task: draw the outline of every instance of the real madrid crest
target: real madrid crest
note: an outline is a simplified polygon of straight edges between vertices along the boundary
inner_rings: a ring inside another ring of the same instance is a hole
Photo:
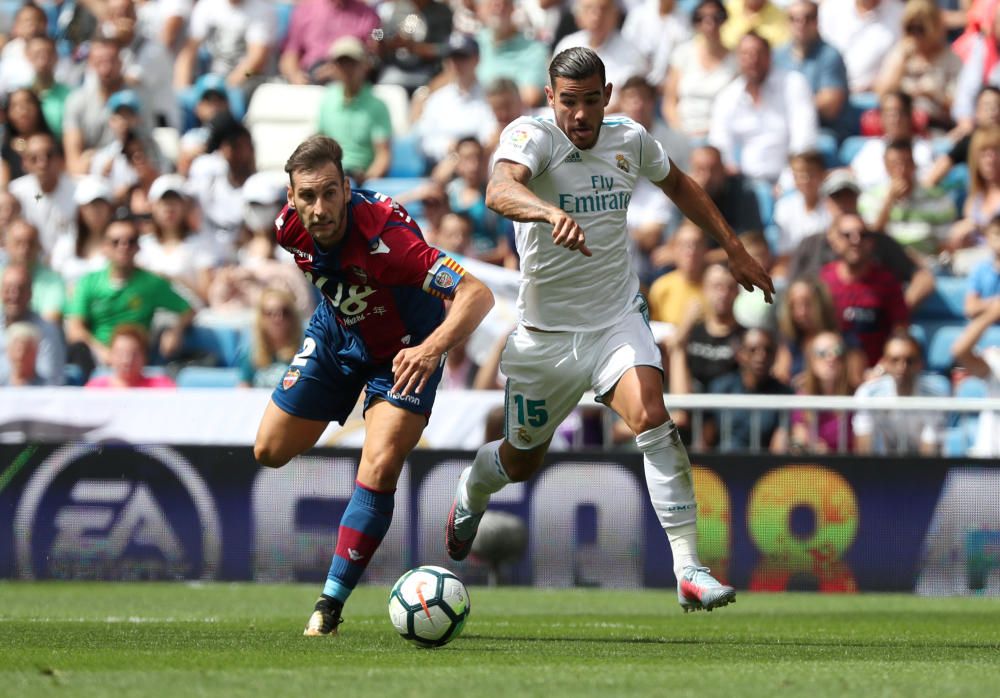
[[[629,164],[625,157],[623,153],[616,153],[616,166],[623,171],[627,173],[630,171]]]

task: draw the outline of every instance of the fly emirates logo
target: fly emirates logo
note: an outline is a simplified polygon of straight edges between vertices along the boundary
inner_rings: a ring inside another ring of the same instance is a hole
[[[594,175],[590,177],[593,193],[584,195],[561,193],[558,196],[559,207],[567,213],[571,214],[594,213],[627,209],[631,198],[631,191],[614,191],[615,178],[601,175]]]

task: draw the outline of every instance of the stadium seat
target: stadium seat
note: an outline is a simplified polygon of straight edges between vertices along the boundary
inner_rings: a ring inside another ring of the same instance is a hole
[[[872,109],[877,109],[879,105],[878,95],[872,91],[865,93],[852,93],[849,97],[849,105],[860,112],[862,112]]]
[[[197,325],[190,327],[185,335],[182,350],[183,354],[207,354],[215,358],[216,366],[229,367],[234,366],[238,358],[241,339],[241,333],[235,328],[219,326],[208,327]]]
[[[178,373],[176,380],[178,388],[230,388],[237,387],[239,383],[239,369],[232,367],[214,367],[188,366],[181,369]]]
[[[817,137],[816,150],[823,155],[824,162],[827,168],[834,168],[838,166],[838,140],[835,134],[825,129],[821,129]]]
[[[423,177],[388,177],[368,180],[364,184],[364,188],[379,192],[390,197],[397,197],[402,193],[414,190],[427,184],[431,180]],[[408,213],[415,218],[423,215],[423,206],[421,201],[411,201],[405,204]]]
[[[375,84],[373,88],[373,94],[385,103],[388,109],[393,130],[394,137],[402,136],[408,133],[410,128],[410,107],[409,96],[405,88],[400,85],[386,84]]]
[[[959,321],[964,320],[963,306],[968,281],[963,277],[943,277],[936,277],[936,285],[933,293],[926,298],[915,311],[913,316],[914,320],[923,323],[923,321]]]
[[[861,136],[850,136],[844,140],[840,147],[838,154],[839,161],[842,166],[849,166],[851,162],[868,140],[869,138]]]
[[[264,83],[255,90],[247,109],[245,123],[253,138],[258,168],[281,170],[289,155],[302,140],[315,133],[317,119],[325,88],[317,85],[296,85],[276,83]]]
[[[953,365],[954,361],[951,351],[952,346],[959,335],[965,329],[966,324],[949,324],[939,328],[932,336],[927,353],[927,361],[928,369],[940,373],[947,373]],[[976,346],[981,349],[990,346],[1000,346],[1000,326],[995,325],[985,331]]]
[[[945,436],[942,452],[946,457],[961,457],[966,455],[974,443],[978,428],[979,413],[956,413],[956,414]],[[988,398],[988,391],[986,381],[974,376],[967,376],[960,381],[955,389],[955,398]]]
[[[292,14],[295,6],[295,2],[276,2],[275,7],[277,15],[277,36],[274,45],[279,46],[283,46],[286,37],[288,33]]]
[[[388,177],[403,178],[422,177],[427,173],[428,165],[420,147],[419,139],[415,135],[395,137],[392,140],[392,156]]]

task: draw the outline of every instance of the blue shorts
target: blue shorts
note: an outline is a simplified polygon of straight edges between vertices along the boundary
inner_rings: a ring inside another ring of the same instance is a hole
[[[429,417],[443,372],[443,362],[433,374],[420,394],[402,395],[390,392],[394,382],[391,365],[370,363],[364,346],[360,340],[340,325],[325,302],[321,302],[306,329],[303,344],[272,394],[272,401],[286,413],[306,419],[330,422],[335,421],[343,425],[356,404],[362,388],[365,392],[364,410],[368,409],[373,399],[381,399],[400,408]]]

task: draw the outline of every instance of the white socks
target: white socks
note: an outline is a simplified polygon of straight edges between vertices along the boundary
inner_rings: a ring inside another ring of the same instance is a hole
[[[697,552],[696,507],[690,462],[675,426],[670,419],[663,424],[637,435],[636,444],[644,456],[644,467],[648,490],[653,507],[669,539],[673,555],[675,576],[679,579],[685,566],[700,566]]]
[[[491,495],[512,482],[500,462],[499,447],[502,441],[498,440],[486,444],[479,449],[476,455],[462,495],[461,506],[474,513],[480,513],[487,508]]]

